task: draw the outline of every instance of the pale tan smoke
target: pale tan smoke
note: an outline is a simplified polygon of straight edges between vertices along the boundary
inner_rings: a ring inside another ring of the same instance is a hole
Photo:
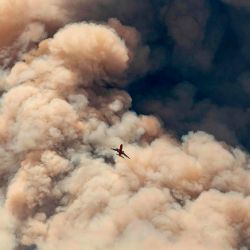
[[[150,68],[150,63],[148,57],[150,50],[147,46],[143,45],[141,39],[139,32],[134,28],[132,27],[124,26],[116,19],[112,18],[108,20],[108,24],[113,28],[115,29],[119,36],[121,36],[125,41],[126,45],[129,50],[130,66],[130,72],[129,72],[133,78],[138,75],[140,76],[147,72]]]
[[[0,154],[1,158],[0,173],[0,245],[4,250],[34,248],[42,250],[70,249],[77,250],[108,249],[106,250],[149,249],[246,249],[250,245],[249,238],[250,220],[249,213],[250,201],[248,196],[250,192],[249,156],[239,149],[233,148],[215,140],[213,136],[202,132],[188,133],[180,143],[162,130],[159,120],[152,116],[140,116],[129,110],[131,99],[129,95],[119,88],[125,84],[129,66],[141,45],[138,33],[130,27],[127,28],[115,20],[110,20],[111,26],[88,23],[77,23],[68,25],[61,29],[51,38],[43,39],[36,49],[32,49],[22,55],[22,61],[17,61],[9,71],[2,71],[0,84],[2,90],[0,122]],[[114,155],[110,148],[120,144],[124,143],[125,151],[132,159],[123,159]],[[35,33],[28,31],[22,34],[24,40],[26,35],[38,39]],[[33,24],[31,30],[43,33],[40,25]],[[119,32],[125,33],[123,41],[119,36]]]
[[[0,0],[0,34],[1,38],[0,45],[0,65],[7,67],[17,58],[18,60],[22,55],[32,44],[40,41],[47,36],[47,31],[53,30],[70,21],[66,11],[61,7],[63,2],[62,0],[38,0],[34,1],[30,0],[25,0],[21,1],[17,0]]]

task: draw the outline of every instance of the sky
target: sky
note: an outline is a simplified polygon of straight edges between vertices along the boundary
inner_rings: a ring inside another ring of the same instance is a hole
[[[0,169],[0,246],[6,250],[114,250],[141,249],[208,250],[250,250],[250,156],[250,98],[250,3],[246,0],[138,0],[35,0],[1,0],[0,5]],[[112,149],[122,144],[130,159],[119,158]]]

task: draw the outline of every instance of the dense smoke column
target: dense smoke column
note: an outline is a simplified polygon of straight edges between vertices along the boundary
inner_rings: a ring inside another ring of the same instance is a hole
[[[233,147],[202,131],[188,133],[177,141],[154,116],[138,115],[131,110],[132,99],[125,89],[135,79],[155,74],[160,69],[166,78],[176,83],[169,87],[164,78],[160,87],[170,89],[171,97],[149,105],[147,99],[145,107],[156,107],[162,118],[180,116],[184,108],[192,122],[199,117],[208,118],[203,122],[213,127],[214,117],[219,117],[223,113],[228,128],[222,136],[238,144],[240,136],[231,132],[228,117],[233,112],[228,106],[221,108],[220,102],[214,105],[211,100],[194,101],[197,89],[200,96],[199,85],[184,83],[177,85],[194,71],[210,72],[217,45],[202,42],[209,37],[206,29],[214,15],[214,6],[204,1],[157,1],[153,3],[149,1],[117,1],[76,1],[72,6],[62,0],[53,0],[32,2],[27,0],[20,6],[17,1],[1,1],[5,15],[3,19],[7,27],[5,39],[0,46],[2,67],[0,82],[1,89],[0,138],[0,243],[2,248],[7,250],[104,249],[110,250],[137,249],[184,249],[188,246],[192,249],[249,249],[250,162],[249,155],[238,147]],[[125,152],[132,158],[127,160],[114,156],[110,148],[124,143]],[[239,104],[239,129],[249,121]],[[248,90],[248,72],[239,76],[239,82]],[[19,23],[11,19],[17,12],[21,13]],[[183,23],[189,23],[191,34],[181,27]],[[235,1],[224,1],[235,9]],[[179,58],[189,60],[181,66]],[[176,75],[169,75],[167,69],[175,71]],[[180,123],[177,119],[176,125],[181,131]],[[81,22],[91,19],[96,22]],[[193,69],[189,72],[189,62]],[[199,130],[199,120],[195,128]],[[210,26],[211,35],[215,32]]]

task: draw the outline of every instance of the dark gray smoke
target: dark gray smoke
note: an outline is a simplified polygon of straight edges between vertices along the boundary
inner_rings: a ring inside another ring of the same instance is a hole
[[[250,183],[250,156],[242,146],[249,147],[249,36],[247,26],[249,22],[248,2],[244,1],[171,0],[167,1],[79,0],[71,2],[64,0],[43,0],[31,1],[1,0],[0,5],[1,14],[0,31],[1,38],[0,45],[0,86],[1,92],[0,115],[0,247],[5,250],[100,250],[198,249],[245,250],[250,248]],[[122,143],[130,159],[122,159],[115,155],[111,149]],[[159,121],[152,113],[158,115]]]
[[[178,135],[182,135],[191,130],[203,130],[213,134],[219,139],[234,145],[240,145],[249,150],[250,118],[249,112],[250,102],[249,94],[250,40],[250,14],[248,1],[202,1],[198,0],[180,1],[167,1],[167,3],[161,10],[161,27],[165,27],[161,31],[161,37],[151,45],[151,52],[156,48],[161,48],[161,55],[165,53],[165,59],[156,72],[151,72],[145,77],[134,82],[129,89],[133,99],[134,108],[140,113],[153,113],[163,120],[166,128]]]

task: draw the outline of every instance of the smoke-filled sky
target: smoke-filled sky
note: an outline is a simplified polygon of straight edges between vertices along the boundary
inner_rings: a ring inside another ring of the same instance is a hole
[[[149,250],[153,249],[196,250],[250,250],[250,100],[250,3],[246,0],[136,0],[0,0],[0,93],[0,250]],[[111,149],[122,143],[130,159],[119,158]]]

